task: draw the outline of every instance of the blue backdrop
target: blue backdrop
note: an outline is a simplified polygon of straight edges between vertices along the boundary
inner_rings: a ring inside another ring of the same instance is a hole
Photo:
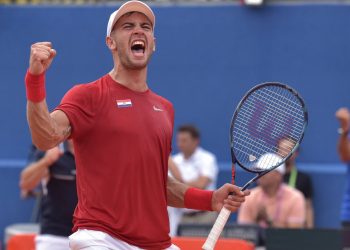
[[[154,7],[157,19],[156,24],[157,49],[149,68],[148,83],[153,90],[171,100],[176,108],[176,126],[182,123],[192,122],[199,126],[203,135],[202,145],[216,154],[220,162],[229,162],[228,137],[229,122],[235,107],[243,94],[254,85],[266,81],[278,81],[286,83],[297,89],[305,99],[309,110],[310,122],[300,156],[299,161],[314,168],[308,171],[314,175],[315,189],[316,222],[318,226],[329,227],[339,226],[339,209],[345,181],[344,168],[340,166],[336,151],[337,130],[338,125],[333,114],[339,106],[349,106],[350,74],[349,66],[350,52],[350,5],[273,5],[258,9],[246,8],[239,6],[220,6],[200,7],[190,6]],[[25,113],[26,102],[23,79],[28,64],[30,44],[37,41],[52,41],[58,53],[47,75],[47,87],[48,103],[51,109],[56,106],[65,92],[75,84],[91,81],[108,72],[112,67],[111,56],[105,44],[105,33],[108,16],[117,7],[22,7],[0,6],[0,101],[1,107],[0,140],[2,144],[0,155],[2,162],[0,170],[0,202],[5,205],[0,206],[0,230],[5,224],[29,219],[32,203],[20,201],[17,185],[19,172],[28,151],[30,140]],[[228,181],[225,171],[225,166],[221,173],[219,182]]]
[[[342,5],[308,5],[287,6],[283,5],[254,9],[237,6],[185,7],[155,7],[156,23],[157,50],[150,65],[148,82],[152,89],[172,101],[176,110],[176,125],[185,122],[197,123],[203,133],[203,145],[217,155],[219,160],[229,160],[228,141],[228,131],[230,119],[234,109],[242,95],[255,84],[266,81],[279,81],[287,83],[297,89],[304,97],[310,113],[310,124],[306,135],[300,160],[309,163],[324,163],[339,162],[336,153],[337,123],[334,116],[336,109],[341,106],[349,106],[348,94],[350,75],[349,65],[350,53],[350,6]],[[0,11],[0,73],[2,77],[0,87],[0,99],[2,110],[2,117],[0,139],[4,145],[0,153],[0,158],[24,158],[30,141],[25,116],[25,98],[23,79],[28,63],[29,48],[31,43],[38,41],[52,41],[58,53],[47,75],[48,102],[51,108],[56,106],[65,92],[76,83],[92,81],[110,70],[112,66],[112,60],[105,43],[105,33],[108,16],[116,7],[9,7],[1,6]]]

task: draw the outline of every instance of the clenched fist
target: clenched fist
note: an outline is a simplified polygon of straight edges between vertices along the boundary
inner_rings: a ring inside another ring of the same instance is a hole
[[[239,187],[227,183],[218,189],[214,191],[212,198],[212,209],[215,211],[219,211],[221,210],[223,206],[232,212],[236,212],[244,201],[246,196],[250,195],[250,191],[246,190],[242,192]]]
[[[31,47],[29,66],[29,72],[34,75],[38,75],[42,73],[47,70],[52,62],[52,61],[56,54],[56,52],[53,48],[52,50],[52,46],[51,42],[40,42],[33,44]]]

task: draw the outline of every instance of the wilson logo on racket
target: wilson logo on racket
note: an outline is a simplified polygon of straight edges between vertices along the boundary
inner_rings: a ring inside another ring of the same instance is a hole
[[[119,108],[125,108],[132,107],[132,103],[131,99],[126,99],[122,100],[116,100],[117,106]]]
[[[253,105],[253,109],[252,113],[251,118],[248,123],[248,131],[251,136],[258,138],[268,143],[275,144],[276,140],[272,140],[272,138],[279,140],[278,139],[291,133],[292,128],[292,124],[294,124],[294,118],[288,115],[287,113],[277,116],[281,120],[277,121],[276,116],[265,115],[271,113],[268,106],[264,103],[260,101],[256,101]],[[275,110],[272,112],[278,113],[280,110]],[[279,133],[282,129],[284,135],[282,135]],[[265,137],[262,137],[261,134],[266,135]]]

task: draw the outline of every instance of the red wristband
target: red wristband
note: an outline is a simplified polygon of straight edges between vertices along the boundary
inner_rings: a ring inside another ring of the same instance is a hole
[[[212,211],[212,199],[213,191],[201,190],[202,189],[192,188],[188,188],[184,196],[184,204],[186,208],[201,210]]]
[[[25,75],[26,95],[28,100],[34,102],[40,102],[44,100],[46,95],[45,86],[45,72],[39,75],[35,75],[31,74],[27,69],[26,77]]]

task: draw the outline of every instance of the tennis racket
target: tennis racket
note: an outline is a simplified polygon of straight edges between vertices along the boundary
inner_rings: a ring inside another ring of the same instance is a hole
[[[237,164],[245,170],[256,174],[257,175],[244,185],[241,189],[243,192],[252,183],[261,177],[283,164],[297,149],[303,138],[308,121],[308,113],[304,102],[301,96],[292,88],[284,84],[275,82],[268,82],[256,86],[249,90],[239,103],[232,117],[230,129],[230,142],[232,162],[232,179],[233,185],[235,178],[235,164]],[[223,207],[203,247],[204,250],[213,250],[218,239],[230,215],[230,211]],[[280,139],[286,139],[292,142],[279,145]]]

